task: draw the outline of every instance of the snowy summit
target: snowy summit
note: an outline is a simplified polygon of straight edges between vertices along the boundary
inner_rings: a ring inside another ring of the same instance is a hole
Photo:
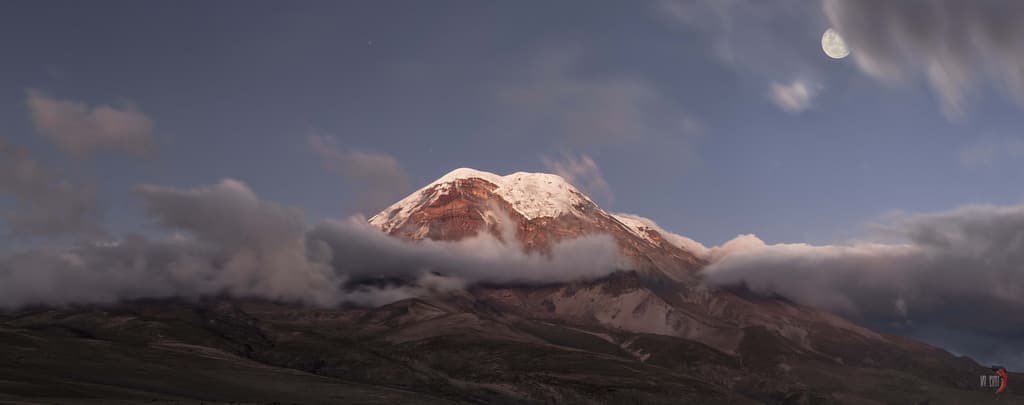
[[[577,212],[577,207],[584,204],[596,204],[563,178],[555,174],[541,173],[518,172],[503,176],[492,173],[469,168],[460,168],[452,171],[401,200],[369,219],[369,224],[386,229],[401,223],[419,207],[429,204],[433,201],[422,201],[425,192],[436,187],[441,191],[436,198],[443,196],[460,180],[471,179],[484,180],[497,186],[494,193],[509,203],[519,214],[528,219],[543,217],[556,217]],[[395,215],[387,214],[396,211]]]

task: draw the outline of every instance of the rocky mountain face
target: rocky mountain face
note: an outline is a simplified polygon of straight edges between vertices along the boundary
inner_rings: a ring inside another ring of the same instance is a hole
[[[812,351],[808,336],[812,331],[824,329],[860,339],[884,341],[879,335],[840,318],[775,300],[760,299],[752,302],[733,293],[705,288],[699,283],[697,272],[706,262],[701,252],[692,252],[677,244],[672,244],[658,229],[626,216],[609,214],[560,177],[551,174],[517,173],[503,177],[470,169],[457,169],[369,219],[371,224],[396,237],[409,240],[459,240],[485,231],[502,238],[501,221],[510,221],[515,230],[514,235],[526,250],[545,250],[554,242],[595,234],[611,234],[635,271],[618,274],[598,283],[561,285],[536,288],[477,288],[473,290],[474,299],[498,308],[503,312],[531,318],[594,324],[633,332],[675,336],[696,341],[726,353],[737,354],[748,327],[762,328],[792,343],[793,347]]]
[[[536,286],[471,285],[468,289],[403,300],[375,308],[311,308],[264,301],[213,298],[198,302],[136,301],[103,308],[28,309],[0,316],[0,401],[85,402],[116,397],[123,403],[173,401],[219,401],[309,403],[521,403],[882,404],[960,404],[993,402],[993,391],[979,386],[979,376],[992,372],[972,360],[914,341],[868,330],[840,317],[771,297],[759,297],[746,291],[709,289],[700,283],[699,271],[709,256],[701,247],[635,217],[608,213],[557,175],[521,173],[503,176],[461,168],[424,187],[368,220],[385,233],[412,243],[423,240],[460,240],[484,232],[533,252],[549,253],[553,243],[592,234],[610,234],[630,266],[602,279]],[[1021,387],[1012,384],[996,403],[1024,403]],[[1013,374],[1009,380],[1024,381],[1024,375]]]
[[[602,210],[588,197],[557,175],[538,173],[515,173],[504,177],[463,167],[451,172],[369,219],[370,224],[393,236],[409,240],[431,239],[451,241],[473,236],[480,232],[489,232],[502,239],[501,226],[511,227],[518,242],[528,251],[548,251],[552,243],[594,234],[611,235],[621,248],[621,252],[640,273],[682,281],[693,281],[694,271],[707,263],[697,254],[667,240],[658,232],[633,219],[610,214]]]
[[[699,283],[698,269],[707,264],[707,253],[677,241],[678,237],[630,216],[609,214],[557,175],[530,173],[517,173],[505,176],[459,168],[370,219],[371,224],[394,236],[405,239],[457,240],[483,232],[498,234],[499,223],[504,217],[515,225],[516,236],[526,249],[544,250],[552,242],[598,233],[612,235],[636,271],[619,273],[600,281],[557,286],[471,289],[472,301],[507,316],[575,327],[681,339],[733,359],[746,368],[781,371],[810,360],[850,370],[868,369],[915,370],[940,380],[936,382],[960,389],[974,388],[972,376],[985,370],[967,358],[958,358],[940,349],[896,336],[876,333],[835,315],[794,304],[781,299],[758,297],[743,291],[725,291],[706,288]],[[626,351],[642,362],[674,360],[662,359],[664,347],[646,348],[631,337],[620,341],[599,332],[600,337]],[[421,327],[421,332],[430,335],[429,328]]]

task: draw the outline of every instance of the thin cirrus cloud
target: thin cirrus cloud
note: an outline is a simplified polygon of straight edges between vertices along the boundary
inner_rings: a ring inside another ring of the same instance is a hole
[[[54,98],[37,89],[28,89],[26,102],[35,129],[43,136],[63,151],[77,157],[86,157],[100,151],[117,152],[140,156],[147,156],[155,151],[154,131],[153,120],[147,115],[131,105],[120,107],[105,105],[90,106],[82,102]]]
[[[712,264],[702,271],[705,281],[714,286],[742,286],[758,293],[782,296],[797,302],[840,313],[867,323],[935,342],[982,360],[1005,358],[1002,354],[1011,351],[1024,333],[1024,274],[1018,265],[1024,261],[1024,205],[1008,206],[978,205],[935,214],[905,216],[882,228],[887,235],[902,238],[903,244],[859,243],[848,245],[766,244],[750,234],[712,250]],[[991,347],[979,347],[971,343],[979,340],[961,338],[968,331],[973,336],[992,343]],[[1013,367],[1024,367],[1024,356],[1017,355]]]
[[[339,146],[336,138],[329,135],[317,133],[307,137],[307,146],[320,160],[324,170],[340,175],[349,181],[359,189],[359,196],[356,202],[356,210],[364,214],[373,214],[411,191],[411,179],[398,161],[392,156],[387,154],[354,150],[344,150]]]
[[[1024,17],[1024,3],[1011,1],[979,0],[975,1],[939,0],[924,2],[912,2],[877,0],[858,1],[824,0],[823,9],[829,21],[843,36],[859,69],[869,76],[889,81],[905,80],[917,76],[924,76],[941,101],[943,109],[949,116],[956,117],[965,114],[969,94],[981,80],[987,80],[1024,103],[1024,26],[1019,23]]]

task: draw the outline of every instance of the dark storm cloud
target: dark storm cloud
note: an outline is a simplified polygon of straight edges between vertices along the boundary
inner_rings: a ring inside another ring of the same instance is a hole
[[[343,150],[338,146],[336,138],[323,134],[314,134],[307,137],[307,144],[311,151],[319,157],[325,170],[341,175],[360,190],[359,199],[356,203],[359,211],[369,215],[374,214],[411,191],[411,179],[396,159],[388,154],[348,150]]]
[[[3,218],[7,226],[7,233],[14,237],[52,236],[66,234],[101,234],[100,213],[93,190],[88,187],[58,178],[55,173],[43,166],[29,155],[28,151],[0,139],[0,202],[8,198],[12,203],[9,207],[3,208]]]
[[[968,350],[956,342],[955,336],[974,334],[1002,344],[991,351],[1007,350],[1009,342],[1018,342],[1024,335],[1024,248],[1024,205],[1007,207],[973,206],[944,213],[906,217],[885,228],[885,232],[905,238],[906,244],[860,244],[845,246],[815,246],[803,244],[766,245],[748,235],[741,245],[716,248],[725,249],[703,273],[707,282],[714,285],[744,285],[756,292],[781,295],[798,302],[841,313],[871,324],[894,328],[899,332],[933,340],[951,340],[949,347],[954,350]],[[983,353],[973,352],[979,358],[993,358]]]
[[[75,156],[87,156],[101,150],[113,151],[137,155],[148,155],[154,151],[153,122],[148,116],[130,105],[119,107],[107,105],[90,106],[81,102],[53,98],[38,90],[30,89],[27,93],[27,104],[34,125],[37,131],[62,150]]]
[[[90,303],[110,303],[125,299],[149,297],[181,297],[192,298],[220,292],[215,279],[208,271],[214,253],[198,244],[183,240],[151,241],[139,236],[133,236],[118,244],[105,246],[83,245],[73,249],[55,248],[39,248],[0,258],[0,308],[15,308],[27,305],[56,305]]]
[[[953,0],[910,1],[866,0],[860,1],[824,0],[824,9],[828,18],[845,39],[859,68],[866,73],[877,78],[897,80],[923,74],[943,101],[947,112],[954,115],[963,113],[966,95],[978,79],[988,77],[994,81],[994,87],[1004,88],[1019,100],[1024,101],[1024,25],[1019,23],[1024,17],[1024,3],[1016,1],[986,0],[965,1]]]
[[[526,253],[518,243],[505,243],[488,233],[456,242],[403,242],[386,235],[357,217],[346,221],[327,221],[308,231],[299,210],[264,201],[241,182],[227,179],[217,184],[189,190],[143,185],[138,190],[151,217],[167,229],[184,232],[189,236],[156,241],[136,236],[121,242],[85,245],[72,249],[41,248],[0,258],[0,307],[9,308],[35,304],[104,303],[142,297],[174,297],[191,298],[218,294],[299,302],[327,307],[343,302],[377,305],[409,297],[461,288],[468,283],[547,283],[599,277],[611,273],[621,264],[614,241],[608,237],[588,237],[555,244],[550,255]],[[372,278],[407,280],[403,284],[384,287],[357,283]]]

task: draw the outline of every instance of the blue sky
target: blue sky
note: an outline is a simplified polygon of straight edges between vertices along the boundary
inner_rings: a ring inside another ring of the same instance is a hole
[[[830,21],[821,3],[790,1],[730,6],[709,2],[560,2],[556,3],[402,2],[183,2],[169,4],[126,2],[11,2],[0,6],[0,44],[5,51],[0,90],[0,135],[60,174],[96,187],[106,224],[117,233],[147,227],[133,188],[142,183],[188,188],[234,177],[268,199],[304,209],[310,221],[368,210],[357,198],[365,182],[337,170],[326,170],[307,142],[312,134],[331,136],[338,150],[392,156],[415,188],[462,165],[500,173],[549,170],[544,160],[593,158],[610,191],[591,190],[606,209],[649,216],[667,228],[713,246],[748,231],[770,242],[838,242],[863,236],[863,225],[891,211],[932,212],[972,203],[1010,204],[1021,201],[1019,159],[1005,147],[1020,138],[1020,105],[999,89],[1001,82],[979,80],[960,116],[950,116],[935,88],[908,61],[905,78],[885,81],[861,68],[854,57],[834,61],[822,53],[819,40]],[[34,123],[26,101],[31,88],[54,100],[136,109],[151,120],[155,153],[143,157],[107,149],[75,157],[58,147]],[[794,112],[772,101],[773,85],[787,86],[799,82],[811,87],[813,96]]]

